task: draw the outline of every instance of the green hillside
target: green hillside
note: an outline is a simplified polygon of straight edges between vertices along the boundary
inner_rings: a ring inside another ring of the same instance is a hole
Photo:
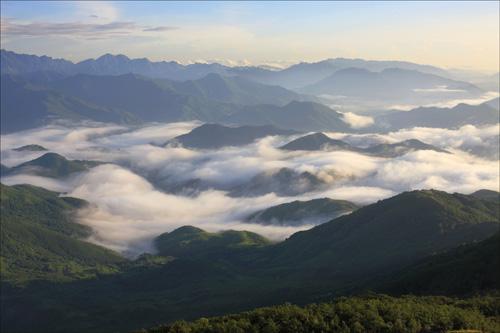
[[[222,255],[240,250],[246,250],[271,244],[268,240],[261,236],[252,232],[229,230],[216,233],[210,233],[198,228],[190,226],[183,226],[169,233],[165,233],[159,236],[154,241],[160,255],[165,256],[181,257],[212,256]]]
[[[403,193],[357,210],[352,213],[304,232],[299,232],[291,236],[289,240],[280,244],[275,252],[278,259],[286,261],[290,258],[294,260],[300,259],[303,265],[329,265],[342,257],[350,258],[335,264],[353,271],[391,265],[421,257],[465,243],[482,240],[495,233],[500,226],[499,221],[498,203],[479,199],[474,197],[460,194],[454,194],[433,190],[423,190]]]
[[[355,294],[368,288],[389,290],[393,285],[381,285],[388,273],[405,270],[404,281],[415,281],[422,276],[421,266],[433,253],[449,251],[461,245],[483,240],[498,232],[498,204],[471,196],[434,191],[407,192],[362,208],[307,231],[297,233],[281,243],[273,244],[253,233],[236,231],[210,233],[194,227],[183,227],[158,237],[155,242],[160,255],[147,255],[128,261],[105,249],[76,239],[87,231],[72,231],[71,215],[57,215],[83,203],[57,197],[55,193],[31,187],[4,187],[2,197],[2,238],[8,240],[2,242],[2,295],[2,332],[124,332],[178,320],[221,315],[290,302],[300,304],[338,300],[338,296]],[[438,298],[383,299],[374,303],[375,312],[365,310],[370,302],[352,299],[333,309],[332,316],[350,303],[353,307],[352,322],[361,333],[374,325],[381,331],[418,332],[415,327],[426,328],[427,332],[458,328],[490,328],[493,322],[488,318],[498,299],[485,297],[475,304]],[[298,311],[275,322],[278,328],[289,321],[298,330],[310,330],[310,323],[322,323],[321,314],[312,321],[297,321],[302,310],[291,306]],[[246,332],[235,318],[234,326],[207,327],[207,332]],[[405,292],[428,292],[415,283],[407,289],[401,288],[398,281],[389,281]],[[449,261],[439,264],[446,270],[462,272]],[[437,282],[446,280],[446,273],[431,271]],[[492,291],[488,283],[481,283],[476,290],[482,292]],[[4,219],[3,212],[7,209],[15,217]],[[420,313],[413,322],[405,314]],[[491,270],[478,270],[479,274],[490,274]],[[337,329],[332,317],[324,317]],[[463,294],[459,288],[449,292]],[[323,305],[327,314],[331,305]],[[491,312],[481,314],[483,307]],[[249,331],[259,324],[251,323]],[[23,320],[28,312],[30,320]],[[429,313],[437,313],[429,319]],[[54,227],[52,221],[59,221]]]
[[[488,290],[500,290],[500,233],[480,242],[461,246],[441,254],[434,255],[426,258],[416,264],[397,272],[386,278],[383,284],[377,287],[395,293],[444,294],[466,294]]]
[[[2,184],[1,189],[1,273],[2,283],[9,282],[16,284],[39,279],[63,281],[86,277],[93,277],[100,273],[112,272],[116,269],[115,265],[123,260],[121,256],[101,247],[79,240],[89,236],[92,232],[88,227],[72,222],[72,212],[87,205],[83,200],[66,197],[59,197],[57,193],[27,185],[6,186]]]
[[[307,201],[295,201],[274,206],[256,212],[247,217],[245,221],[249,222],[267,225],[299,225],[303,224],[324,222],[343,214],[349,213],[357,209],[358,206],[348,201],[342,200],[335,200],[328,198],[321,198]]]

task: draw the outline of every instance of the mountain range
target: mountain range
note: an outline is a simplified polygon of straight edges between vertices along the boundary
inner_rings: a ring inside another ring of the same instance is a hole
[[[282,86],[288,88],[300,87],[314,83],[342,69],[355,67],[373,71],[379,71],[389,68],[398,68],[421,71],[421,72],[444,76],[449,75],[446,71],[436,67],[398,61],[368,61],[360,59],[347,59],[343,58],[329,59],[314,63],[300,63],[278,71],[249,66],[243,67],[230,67],[215,63],[211,64],[200,63],[185,65],[172,61],[153,62],[146,59],[130,59],[124,55],[116,55],[106,54],[96,59],[88,59],[75,64],[63,59],[54,59],[50,57],[21,54],[2,49],[0,52],[1,60],[0,70],[2,74],[22,74],[40,72],[50,72],[65,75],[85,74],[96,75],[121,75],[130,73],[142,75],[154,78],[163,78],[182,81],[199,79],[211,73],[227,76],[238,76],[262,83]]]
[[[176,82],[161,80],[155,80],[133,74],[126,74],[117,76],[91,75],[79,74],[46,83],[33,83],[19,76],[2,75],[2,132],[7,133],[31,128],[43,125],[55,119],[88,120],[126,124],[139,124],[145,122],[168,122],[192,120],[200,120],[206,122],[223,122],[244,125],[270,125],[298,130],[349,129],[348,125],[343,122],[340,114],[323,105],[311,101],[296,102],[307,98],[281,88],[254,83],[237,78],[222,78],[214,73],[197,81],[185,82]],[[277,105],[257,103],[279,103]],[[276,125],[283,121],[283,126]]]
[[[373,127],[364,130],[372,130],[395,131],[405,128],[418,127],[446,128],[451,129],[457,128],[469,124],[479,126],[499,123],[499,109],[492,106],[499,100],[495,99],[478,105],[470,105],[462,103],[450,108],[426,107],[421,107],[406,111],[391,112],[385,115],[381,115],[375,118],[375,123]]]
[[[354,98],[370,100],[387,100],[404,102],[402,101],[421,100],[426,97],[425,93],[440,93],[440,97],[458,98],[462,96],[477,96],[481,94],[482,90],[469,83],[461,81],[456,81],[432,74],[424,73],[414,70],[410,70],[398,68],[388,68],[378,72],[374,72],[361,68],[347,68],[338,71],[327,77],[311,85],[302,88],[301,91],[315,95],[320,95],[343,96],[349,98]]]
[[[2,49],[1,104],[1,132],[6,133],[38,127],[57,119],[64,119],[72,121],[87,120],[125,124],[140,124],[146,122],[169,122],[193,120],[238,125],[267,125],[300,131],[383,131],[418,126],[453,128],[465,124],[481,125],[498,123],[498,100],[475,106],[461,104],[451,109],[429,108],[418,108],[408,112],[394,111],[375,117],[375,125],[360,129],[351,127],[345,120],[344,114],[319,103],[332,104],[331,100],[302,94],[276,85],[276,80],[256,79],[252,72],[292,77],[308,72],[325,75],[321,81],[301,90],[312,91],[316,94],[343,95],[342,100],[333,101],[339,107],[370,104],[378,99],[388,103],[391,96],[411,96],[404,103],[424,103],[429,99],[469,98],[484,93],[472,85],[440,76],[443,72],[435,68],[405,63],[392,63],[339,59],[311,64],[302,63],[281,71],[270,71],[259,68],[234,68],[217,65],[198,64],[185,66],[174,63],[151,63],[145,59],[131,60],[123,56],[106,55],[98,59],[75,64],[62,60],[17,54]],[[174,77],[158,74],[155,66],[168,69]],[[341,67],[349,63],[356,64],[361,67]],[[391,105],[403,101],[393,101]]]

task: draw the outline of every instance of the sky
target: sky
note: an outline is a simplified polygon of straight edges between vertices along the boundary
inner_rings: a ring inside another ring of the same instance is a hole
[[[378,60],[402,60],[448,68],[493,71],[499,70],[499,20],[500,2],[431,1],[411,2],[366,2],[358,1],[336,2],[124,2],[1,1],[1,47],[14,52],[44,55],[76,61],[98,57],[106,53],[123,54],[133,58],[148,58],[152,60],[174,60],[184,63],[215,61],[230,65],[269,65],[281,67],[303,61],[310,62],[339,57]]]

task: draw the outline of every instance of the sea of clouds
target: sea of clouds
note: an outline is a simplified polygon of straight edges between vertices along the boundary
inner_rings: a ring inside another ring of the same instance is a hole
[[[11,149],[28,144],[39,144],[70,159],[94,160],[110,162],[63,180],[27,175],[3,176],[2,183],[9,185],[27,183],[62,192],[66,195],[86,199],[92,205],[78,212],[79,222],[91,226],[95,232],[90,241],[133,256],[146,251],[154,252],[151,240],[160,234],[184,225],[193,225],[209,231],[230,229],[254,231],[275,240],[281,240],[298,231],[312,227],[306,221],[299,227],[267,226],[245,223],[244,218],[253,212],[281,203],[325,197],[348,200],[364,205],[392,196],[403,191],[432,188],[452,192],[470,193],[479,189],[498,190],[499,182],[498,157],[488,158],[472,155],[467,147],[490,149],[498,143],[499,125],[480,128],[469,125],[456,129],[416,128],[384,134],[327,133],[330,137],[343,140],[360,147],[383,142],[392,143],[412,138],[420,140],[451,152],[417,151],[395,158],[381,158],[343,151],[331,152],[288,152],[277,148],[296,137],[267,137],[243,147],[231,147],[215,150],[195,150],[163,144],[201,124],[194,122],[184,122],[134,127],[85,123],[75,125],[57,124],[1,136],[2,165],[14,166],[42,155],[45,152],[16,152]],[[324,181],[328,185],[320,190],[293,197],[280,197],[273,193],[255,197],[232,197],[221,189],[248,182],[257,174],[285,167],[300,172],[308,171]],[[192,196],[169,194],[159,183],[200,179],[214,185],[216,189],[204,190]]]

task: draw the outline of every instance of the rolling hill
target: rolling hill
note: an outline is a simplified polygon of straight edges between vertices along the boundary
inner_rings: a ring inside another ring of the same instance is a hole
[[[319,224],[335,218],[341,215],[349,213],[357,209],[358,206],[348,201],[340,200],[335,200],[328,198],[322,198],[306,201],[295,201],[274,206],[258,211],[248,216],[245,221],[252,223],[256,223],[266,225],[274,225],[295,226],[311,224]]]
[[[247,106],[240,111],[227,116],[225,120],[230,123],[241,125],[250,125],[254,126],[271,125],[277,127],[307,132],[308,131],[341,131],[350,132],[353,130],[344,122],[341,114],[324,105],[312,102],[299,102],[295,101],[281,107],[270,105]]]
[[[85,171],[102,163],[103,162],[76,160],[68,160],[63,156],[56,153],[47,153],[33,160],[29,161],[8,169],[4,175],[23,174],[32,174],[45,177],[58,178],[63,178],[68,176],[73,173]]]
[[[430,150],[439,152],[448,153],[447,151],[425,143],[415,139],[411,139],[395,143],[389,144],[386,143],[373,145],[366,148],[361,148],[353,146],[341,140],[333,139],[322,133],[313,133],[294,140],[280,147],[280,149],[295,151],[317,151],[321,150],[328,151],[349,151],[363,154],[389,158],[401,156],[410,152],[420,150]]]
[[[297,132],[292,130],[285,130],[268,125],[260,126],[251,126],[231,127],[215,124],[204,124],[194,129],[188,133],[181,135],[166,143],[167,144],[180,144],[185,147],[204,149],[212,149],[230,146],[241,146],[249,144],[260,138],[277,135],[290,135],[297,134]]]
[[[400,129],[416,127],[446,128],[451,129],[460,127],[469,124],[477,126],[496,124],[499,122],[499,111],[486,103],[478,105],[459,104],[451,108],[423,107],[418,108],[407,111],[392,112],[375,118],[374,130],[391,131],[395,131]]]
[[[75,121],[78,120],[91,120],[104,122],[127,123],[139,123],[138,119],[125,112],[113,110],[84,101],[77,98],[67,96],[59,92],[41,87],[34,86],[16,77],[8,75],[1,75],[1,90],[1,132],[6,133],[24,130],[44,125],[54,119],[61,118]]]
[[[184,226],[167,233],[162,234],[155,239],[155,245],[160,255],[176,257],[186,257],[191,258],[200,256],[205,257],[225,255],[244,250],[250,250],[253,248],[269,245],[270,241],[260,235],[246,231],[240,231],[228,230],[217,233],[210,233],[198,228],[190,226]]]
[[[317,95],[327,95],[353,97],[370,100],[378,100],[383,99],[395,101],[415,100],[413,99],[428,97],[429,93],[438,93],[442,97],[458,98],[462,96],[477,96],[481,94],[482,90],[469,83],[453,80],[432,74],[422,73],[418,71],[398,68],[387,68],[379,72],[373,72],[365,69],[352,67],[340,70],[314,84],[307,86],[302,89],[303,92]]]

